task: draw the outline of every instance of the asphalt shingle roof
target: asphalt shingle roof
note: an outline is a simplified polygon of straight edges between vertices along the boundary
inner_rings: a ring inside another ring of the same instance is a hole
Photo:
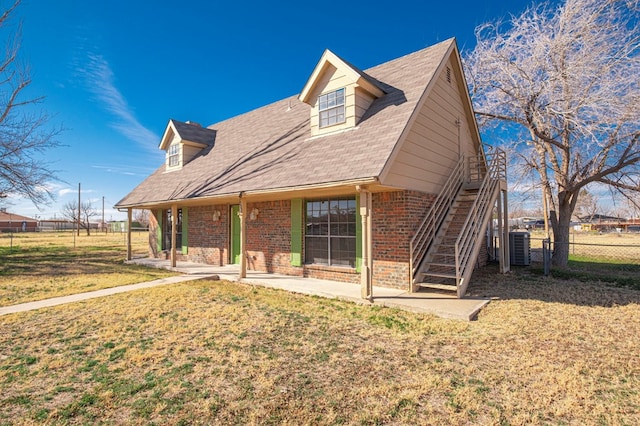
[[[211,145],[215,138],[215,130],[204,127],[200,127],[199,125],[181,122],[176,120],[170,120],[175,127],[179,136],[184,140],[186,140],[207,145]]]
[[[376,80],[386,93],[374,101],[355,129],[334,134],[310,138],[310,107],[293,96],[252,111],[209,126],[216,134],[213,149],[206,149],[178,171],[165,172],[165,165],[160,167],[118,203],[117,207],[127,207],[171,201],[233,194],[243,191],[256,191],[354,180],[379,176],[383,169],[427,86],[454,40],[452,39],[366,70],[366,74]]]

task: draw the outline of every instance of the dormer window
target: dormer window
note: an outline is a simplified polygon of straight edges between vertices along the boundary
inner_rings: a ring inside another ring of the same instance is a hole
[[[343,88],[334,91],[320,95],[318,99],[319,107],[319,124],[321,128],[345,122],[345,89]]]
[[[168,163],[169,167],[174,167],[179,165],[179,144],[177,143],[173,143],[175,144],[170,145],[168,153]]]
[[[323,135],[328,135],[357,128],[371,104],[386,93],[377,81],[343,60],[326,49],[298,97],[300,101],[310,105],[310,132],[312,137]]]

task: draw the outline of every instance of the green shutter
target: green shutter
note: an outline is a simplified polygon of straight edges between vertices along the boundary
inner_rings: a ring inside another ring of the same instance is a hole
[[[292,266],[302,266],[302,248],[303,240],[302,242],[303,235],[302,231],[303,203],[303,199],[291,199],[291,262]]]
[[[362,258],[362,222],[360,212],[360,196],[356,194],[356,261],[355,259],[356,272],[361,272]]]
[[[162,209],[158,209],[156,213],[157,215],[157,225],[156,234],[157,252],[161,252],[162,251],[162,247],[163,225],[163,211]]]
[[[231,208],[231,264],[240,264],[240,219],[238,215],[239,211],[239,205],[232,205]]]
[[[185,206],[182,209],[182,239],[181,244],[182,244],[181,248],[183,256],[188,254],[188,210]]]

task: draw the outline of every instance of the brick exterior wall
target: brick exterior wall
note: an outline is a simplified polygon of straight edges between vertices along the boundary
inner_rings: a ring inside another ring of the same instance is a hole
[[[188,207],[188,230],[186,230],[188,237],[188,251],[187,255],[179,255],[177,259],[220,266],[228,265],[229,253],[230,205],[213,205],[208,206]],[[219,220],[214,220],[214,212],[220,212]]]
[[[303,276],[303,267],[291,266],[291,204],[289,200],[269,202],[247,203],[246,224],[247,268],[251,270],[297,276]],[[249,220],[249,214],[253,209],[257,209],[258,213],[255,220]]]
[[[373,194],[372,226],[373,230],[373,285],[387,287],[409,289],[409,243],[435,196],[414,191],[398,191]],[[317,265],[291,266],[291,201],[284,200],[267,202],[247,203],[246,237],[247,269],[251,270],[353,283],[360,283],[360,274],[354,268],[336,267]],[[188,229],[182,229],[187,233],[188,255],[178,254],[177,259],[221,266],[226,265],[229,259],[230,205],[188,207]],[[167,252],[157,252],[157,218],[155,209],[150,216],[150,256],[168,258]],[[256,208],[258,212],[256,220],[249,220],[249,213]],[[220,211],[220,219],[214,222],[213,211]]]
[[[178,250],[176,258],[181,261],[189,261],[220,266],[228,265],[229,254],[228,250],[229,246],[229,205],[213,205],[209,206],[188,207],[188,229],[183,229],[183,234],[187,235],[188,252],[185,256]],[[149,241],[150,257],[168,259],[170,256],[168,251],[159,251],[157,237],[158,220],[157,215],[158,209],[151,210],[149,222]],[[221,212],[219,219],[214,221],[213,211]]]
[[[158,245],[157,236],[158,221],[157,214],[157,209],[150,210],[149,219],[149,256],[152,258],[160,258],[161,256],[157,249]]]
[[[395,192],[373,194],[372,231],[373,285],[394,288],[409,289],[410,277],[410,241],[436,196],[416,191],[399,191]]]

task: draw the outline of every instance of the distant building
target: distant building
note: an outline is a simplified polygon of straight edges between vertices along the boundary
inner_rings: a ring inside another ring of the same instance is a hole
[[[595,214],[593,215],[579,217],[581,224],[581,230],[586,231],[626,231],[637,232],[640,225],[640,219],[629,219],[599,214]]]
[[[4,208],[0,212],[0,232],[35,232],[38,227],[38,220],[28,217],[8,212]]]
[[[122,232],[127,232],[127,221],[112,221],[107,224],[109,232],[115,233]],[[144,230],[148,230],[148,226],[143,225],[138,222],[132,222],[132,231]]]

